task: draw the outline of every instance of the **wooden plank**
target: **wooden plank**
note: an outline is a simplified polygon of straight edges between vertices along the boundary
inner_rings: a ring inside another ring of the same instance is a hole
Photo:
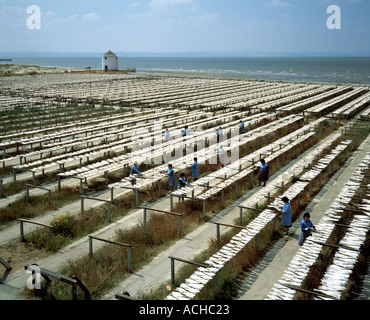
[[[92,236],[89,235],[89,238],[100,241],[112,244],[126,247],[131,248],[132,246],[132,245],[120,243],[104,239]]]
[[[23,219],[17,219],[21,222],[28,223],[41,226],[50,228],[54,228],[53,226],[45,224],[32,221]]]
[[[175,216],[182,216],[182,214],[171,212],[160,210],[155,209],[147,207],[142,207],[142,209],[149,211],[151,211],[167,214]]]
[[[247,227],[235,225],[227,224],[222,223],[214,222],[214,224],[227,227],[241,229],[247,229]]]

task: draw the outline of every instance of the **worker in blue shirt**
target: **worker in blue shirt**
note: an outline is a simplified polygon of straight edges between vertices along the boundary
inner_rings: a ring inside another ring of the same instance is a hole
[[[299,236],[299,246],[302,246],[307,238],[312,235],[312,230],[316,230],[315,226],[313,224],[310,219],[310,215],[309,213],[305,213],[303,217],[303,219],[300,224],[301,230],[301,232]]]
[[[282,221],[281,223],[282,225],[285,229],[285,235],[288,235],[289,230],[292,225],[292,216],[291,205],[289,200],[287,197],[283,197],[282,200],[284,204],[284,205],[280,207],[281,209],[282,217]]]
[[[240,129],[240,134],[244,134],[245,132],[245,125],[244,121],[241,120]]]
[[[161,136],[164,136],[164,142],[169,142],[171,139],[171,135],[168,129],[166,129],[166,132]]]
[[[223,136],[223,132],[222,127],[218,127],[220,128],[218,129],[216,135],[217,133],[217,143],[220,143],[222,140]]]
[[[263,158],[260,162],[261,162],[261,164],[259,168],[259,176],[258,178],[259,182],[259,186],[261,186],[261,183],[264,182],[264,186],[266,186],[266,183],[269,179],[269,166],[265,161]]]
[[[186,185],[188,181],[188,178],[187,180],[184,173],[181,173],[180,177],[178,181],[178,190],[179,190],[186,187]],[[179,198],[179,201],[184,201],[184,198]]]
[[[174,169],[172,164],[169,164],[168,167],[168,171],[167,169],[166,174],[168,177],[168,187],[171,192],[175,190],[176,181],[176,177]]]
[[[141,172],[137,169],[138,165],[138,161],[137,163],[136,161],[131,169],[130,175],[137,174],[141,174]]]
[[[184,130],[182,130],[182,136],[185,137],[189,135],[190,135],[190,133],[188,129],[188,126],[185,126]]]
[[[224,167],[224,164],[225,166],[227,160],[226,157],[226,153],[224,149],[223,150],[223,146],[220,146],[219,155],[219,159],[222,167]]]
[[[137,166],[138,168],[138,162],[135,162],[132,168],[131,167],[130,176],[133,176],[135,174],[140,174],[142,173],[138,170]],[[136,181],[134,177],[131,181],[132,185],[135,185],[135,181]]]
[[[198,179],[199,175],[199,170],[198,159],[196,158],[194,158],[194,163],[190,166],[192,170],[192,177],[195,182]]]

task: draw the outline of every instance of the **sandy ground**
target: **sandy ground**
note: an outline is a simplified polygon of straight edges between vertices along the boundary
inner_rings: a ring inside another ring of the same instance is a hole
[[[32,75],[41,74],[62,73],[66,73],[74,71],[82,71],[82,70],[67,68],[50,68],[35,66],[16,65],[8,64],[0,64],[0,76],[6,76],[23,75],[27,75],[31,74]]]

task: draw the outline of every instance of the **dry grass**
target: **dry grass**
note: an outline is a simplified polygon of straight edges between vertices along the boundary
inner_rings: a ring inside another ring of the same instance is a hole
[[[94,259],[87,256],[69,262],[62,268],[60,272],[68,276],[76,275],[90,291],[93,299],[99,298],[105,292],[124,279],[128,274],[127,270],[126,249],[122,249],[111,245],[106,245],[94,252]],[[169,215],[151,214],[146,227],[141,223],[129,229],[119,231],[115,237],[115,241],[132,245],[131,268],[135,271],[139,269],[172,244],[178,239],[177,218]],[[53,283],[47,292],[45,290],[41,292],[42,299],[55,299],[59,300],[70,299],[70,290],[66,289],[62,284]],[[184,214],[182,221],[182,233],[185,234],[191,231],[198,225],[197,221],[202,221],[192,214]]]
[[[79,199],[78,190],[75,188],[64,188],[59,192],[51,192],[51,204],[48,203],[48,195],[32,196],[31,195],[28,201],[25,196],[14,202],[13,202],[4,208],[0,208],[0,225],[3,225],[11,221],[13,221],[19,218],[29,219],[37,216],[44,212],[49,211],[55,210],[62,207],[66,204],[75,201]]]

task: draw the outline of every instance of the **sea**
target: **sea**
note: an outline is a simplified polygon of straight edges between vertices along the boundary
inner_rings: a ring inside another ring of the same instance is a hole
[[[347,84],[370,85],[370,57],[253,57],[155,57],[119,57],[119,68],[122,70],[135,68],[138,73],[151,73],[165,75],[171,75],[230,78],[264,80],[318,83]],[[27,65],[35,65],[45,67],[55,67],[79,69],[90,67],[97,70],[101,70],[101,58],[97,57],[21,57],[12,59],[12,64]]]

